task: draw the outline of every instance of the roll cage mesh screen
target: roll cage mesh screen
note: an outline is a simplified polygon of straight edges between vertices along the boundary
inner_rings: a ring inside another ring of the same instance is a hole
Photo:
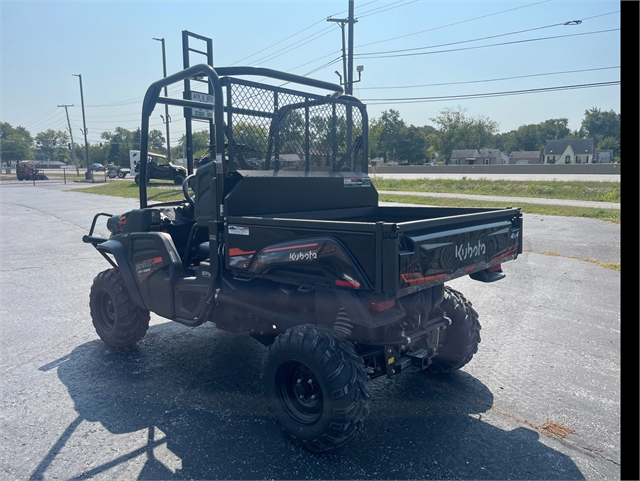
[[[366,118],[365,106],[357,102],[290,90],[228,77],[222,79],[226,95],[225,118],[226,149],[229,161],[229,170],[300,171],[367,172],[367,130],[363,126]]]

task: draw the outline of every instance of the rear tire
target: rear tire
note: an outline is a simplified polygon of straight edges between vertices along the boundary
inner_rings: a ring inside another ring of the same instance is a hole
[[[265,364],[264,378],[267,401],[275,422],[291,440],[313,452],[325,451],[337,448],[351,439],[361,427],[368,412],[367,378],[362,360],[357,354],[353,345],[335,334],[332,330],[316,326],[301,325],[292,328],[277,337],[269,348]]]
[[[176,175],[173,179],[173,181],[175,185],[180,185],[180,187],[183,183],[185,178],[181,175]]]
[[[460,292],[445,286],[444,299],[440,306],[453,323],[445,330],[445,342],[439,346],[437,355],[427,369],[433,373],[445,373],[460,369],[470,361],[477,350],[480,339],[480,326],[478,314],[473,308],[471,304]]]
[[[134,180],[137,186],[138,184],[139,186],[140,180],[140,174],[136,174],[135,178],[134,179]]]
[[[113,268],[102,272],[96,276],[90,291],[90,310],[93,324],[99,337],[111,348],[121,348],[133,345],[144,337],[148,329],[150,317],[149,311],[138,306],[131,299],[119,269]]]
[[[126,174],[125,174],[122,172],[118,172],[117,175],[117,177],[122,179],[123,178],[124,178]]]

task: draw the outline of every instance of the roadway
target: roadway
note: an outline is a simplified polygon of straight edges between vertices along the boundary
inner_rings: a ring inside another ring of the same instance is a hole
[[[465,179],[474,180],[478,180],[482,179],[489,180],[537,181],[585,181],[608,182],[620,182],[621,178],[620,174],[517,174],[501,173],[491,174],[485,173],[481,174],[471,173],[464,174],[446,173],[387,173],[383,174],[370,172],[370,177],[375,178],[398,179],[410,180],[419,179],[444,179],[461,180]]]

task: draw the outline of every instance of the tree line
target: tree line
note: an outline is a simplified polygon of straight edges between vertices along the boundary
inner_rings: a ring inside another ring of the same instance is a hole
[[[537,124],[527,124],[508,132],[500,133],[498,123],[485,116],[468,117],[463,108],[444,108],[437,117],[430,118],[432,125],[417,126],[407,124],[396,110],[391,109],[382,112],[379,118],[370,118],[369,133],[369,157],[406,164],[418,165],[438,159],[447,163],[454,149],[469,149],[492,148],[508,153],[515,151],[545,151],[546,140],[561,139],[595,138],[597,150],[612,149],[614,161],[620,162],[620,114],[612,110],[604,111],[596,107],[586,110],[579,129],[574,131],[569,128],[567,118],[548,119]],[[69,164],[72,158],[69,135],[67,131],[49,129],[32,136],[28,130],[21,126],[14,127],[6,122],[0,122],[0,158],[3,163],[34,159],[39,160],[58,160]],[[85,159],[84,144],[76,144],[76,158],[79,165],[84,166],[94,163],[129,166],[129,150],[140,150],[140,129],[133,130],[117,127],[112,131],[103,132],[100,136],[101,142],[89,143],[89,160]],[[161,131],[153,129],[149,134],[149,150],[166,155],[166,140]],[[194,157],[206,152],[209,142],[208,131],[193,132]],[[245,136],[255,139],[265,137],[248,126],[239,125],[233,132],[236,139]],[[171,159],[182,158],[186,140],[184,134],[176,146],[171,149]],[[294,139],[294,128],[286,135]]]
[[[523,125],[513,131],[498,133],[498,123],[484,116],[472,117],[465,115],[465,109],[459,108],[444,108],[436,117],[430,119],[433,125],[418,126],[408,125],[402,120],[398,111],[392,109],[382,112],[381,116],[370,120],[369,151],[371,158],[381,158],[386,162],[392,161],[410,164],[420,164],[431,161],[437,157],[446,162],[450,159],[452,150],[489,148],[498,149],[507,154],[516,151],[544,151],[547,140],[566,139],[596,138],[596,149],[613,149],[614,161],[620,162],[620,114],[612,110],[604,111],[596,107],[586,110],[579,129],[574,131],[569,128],[567,118],[549,119],[539,123]]]

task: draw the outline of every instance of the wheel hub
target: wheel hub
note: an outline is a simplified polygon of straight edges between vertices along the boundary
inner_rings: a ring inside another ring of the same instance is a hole
[[[291,361],[280,366],[276,378],[276,391],[279,402],[290,418],[300,425],[309,426],[314,424],[321,418],[324,405],[321,386],[312,371],[302,363]]]
[[[298,399],[299,403],[307,407],[312,407],[316,405],[320,402],[320,398],[321,392],[313,374],[308,371],[301,371],[296,377],[294,388],[295,395]]]

